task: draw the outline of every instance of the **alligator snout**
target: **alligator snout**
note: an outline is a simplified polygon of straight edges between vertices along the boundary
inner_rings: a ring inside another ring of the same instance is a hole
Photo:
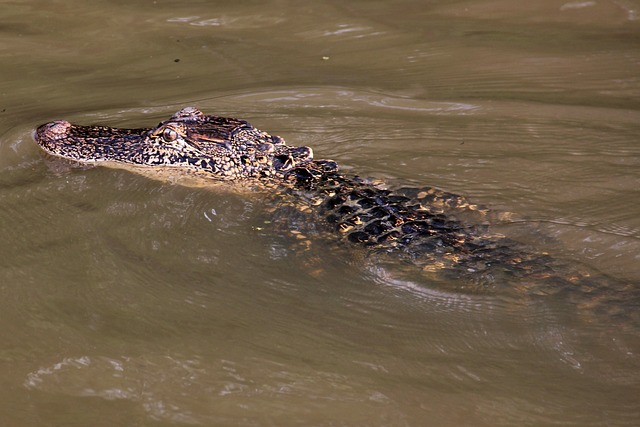
[[[42,144],[44,142],[49,139],[54,140],[66,137],[68,134],[69,130],[72,126],[70,122],[63,120],[56,120],[39,126],[36,130],[36,138],[38,142]]]

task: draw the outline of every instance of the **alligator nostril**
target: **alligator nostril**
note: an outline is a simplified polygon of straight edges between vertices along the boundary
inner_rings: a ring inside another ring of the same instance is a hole
[[[36,131],[36,136],[45,136],[51,139],[55,138],[59,138],[63,136],[67,136],[69,130],[71,126],[72,126],[70,122],[63,120],[59,120],[47,123],[38,127]]]

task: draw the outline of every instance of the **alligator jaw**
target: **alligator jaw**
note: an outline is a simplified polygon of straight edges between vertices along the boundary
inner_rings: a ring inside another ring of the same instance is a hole
[[[195,108],[189,107],[181,110],[154,128],[127,129],[98,126],[85,126],[75,125],[63,120],[54,121],[38,127],[35,133],[35,140],[47,153],[82,163],[101,164],[112,166],[117,163],[137,166],[173,169],[209,177],[213,179],[230,180],[250,178],[269,178],[280,176],[298,166],[311,162],[313,158],[312,150],[308,147],[287,146],[282,138],[260,131],[243,120],[205,115]]]
[[[35,132],[35,140],[48,154],[83,163],[91,163],[119,161],[126,162],[132,152],[138,150],[142,145],[148,129],[122,129],[97,126],[78,126],[64,120],[57,120],[39,126]]]

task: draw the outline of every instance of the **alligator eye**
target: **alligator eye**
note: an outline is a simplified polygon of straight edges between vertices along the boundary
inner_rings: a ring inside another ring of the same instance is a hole
[[[166,128],[163,132],[163,138],[166,142],[170,142],[174,141],[178,138],[178,134],[175,130],[170,128]]]

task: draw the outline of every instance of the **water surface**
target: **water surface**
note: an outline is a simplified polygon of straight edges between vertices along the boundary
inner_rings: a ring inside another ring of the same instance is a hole
[[[529,5],[507,1],[293,2],[53,1],[3,2],[0,6],[0,235],[4,244],[0,246],[0,421],[11,426],[158,425],[637,425],[640,419],[640,325],[621,325],[605,316],[589,317],[567,297],[515,298],[500,292],[470,293],[432,282],[400,280],[391,266],[364,268],[362,254],[316,235],[308,224],[311,244],[302,251],[296,238],[270,221],[264,195],[219,188],[195,188],[150,179],[124,170],[77,167],[43,155],[31,138],[35,126],[60,117],[83,124],[151,127],[183,106],[195,105],[207,113],[240,117],[295,144],[312,146],[317,157],[335,158],[345,170],[386,180],[393,185],[437,186],[514,216],[496,229],[536,249],[636,289],[640,279],[640,30],[638,1],[537,1]],[[618,309],[637,313],[638,300],[629,300]]]

